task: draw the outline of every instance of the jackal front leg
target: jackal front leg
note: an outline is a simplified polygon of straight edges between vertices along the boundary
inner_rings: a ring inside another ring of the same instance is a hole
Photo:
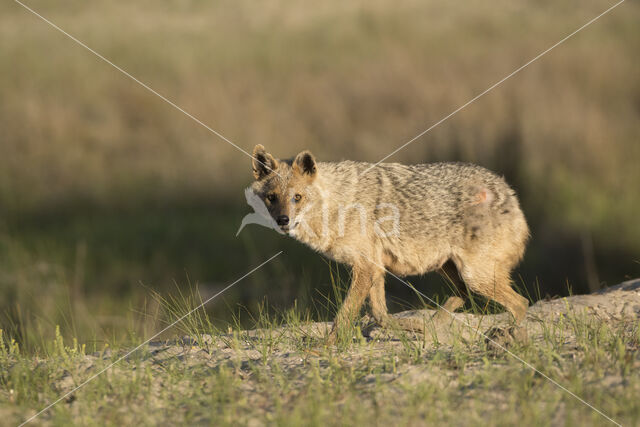
[[[334,320],[332,329],[329,335],[329,342],[334,343],[340,330],[345,330],[349,323],[353,321],[358,314],[370,290],[374,283],[374,279],[380,274],[377,268],[371,265],[357,265],[352,268],[352,280],[346,296]]]

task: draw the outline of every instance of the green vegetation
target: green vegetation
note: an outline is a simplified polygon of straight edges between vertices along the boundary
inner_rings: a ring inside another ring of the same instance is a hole
[[[377,425],[453,424],[514,425],[611,425],[605,418],[507,353],[490,349],[480,334],[471,339],[454,331],[451,343],[432,343],[431,338],[416,337],[396,330],[391,338],[365,339],[358,333],[355,340],[342,342],[336,347],[324,344],[325,324],[309,324],[309,314],[295,307],[274,317],[264,310],[252,320],[257,329],[246,331],[232,325],[223,330],[214,327],[204,312],[197,312],[171,332],[184,335],[183,339],[155,342],[132,354],[39,417],[38,422],[111,425],[173,423],[205,423],[215,425],[346,425],[366,423]],[[557,319],[542,318],[529,342],[511,346],[510,351],[624,426],[640,423],[640,410],[636,398],[640,389],[640,323],[636,320],[609,321],[569,309]],[[3,337],[0,348],[0,413],[5,421],[17,424],[124,356],[127,349],[108,346],[89,350],[75,342],[67,344],[56,330],[55,340],[43,343],[36,357],[22,351],[18,344]],[[167,323],[198,306],[201,298],[194,293],[161,299]]]

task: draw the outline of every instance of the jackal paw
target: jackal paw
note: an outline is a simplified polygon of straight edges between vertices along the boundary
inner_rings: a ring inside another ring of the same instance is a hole
[[[335,344],[337,340],[337,333],[333,331],[329,333],[326,340],[326,344],[330,346]]]
[[[391,316],[387,315],[387,316],[378,317],[377,319],[371,316],[366,316],[361,319],[361,331],[363,336],[368,339],[376,339],[389,338],[391,333],[394,329],[398,329]]]
[[[370,322],[363,323],[361,327],[361,331],[363,336],[366,338],[374,338],[378,332],[378,331],[381,327],[381,326],[378,322],[372,321],[368,321]]]
[[[524,344],[528,341],[528,335],[525,329],[520,326],[498,327],[497,326],[489,329],[485,334],[485,343],[489,349],[495,352],[504,351],[515,343]]]

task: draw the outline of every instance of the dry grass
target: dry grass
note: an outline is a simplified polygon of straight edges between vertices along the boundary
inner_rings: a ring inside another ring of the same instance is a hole
[[[391,7],[383,2],[329,2],[311,9],[303,2],[204,4],[193,2],[105,2],[101,4],[66,3],[64,8],[50,1],[32,3],[37,10],[250,151],[257,142],[285,156],[310,147],[322,159],[352,158],[375,161],[611,5],[604,1],[516,4],[504,1],[489,6],[479,1],[463,5],[412,1]],[[44,209],[77,200],[105,206],[235,194],[247,180],[248,159],[14,4],[2,5],[0,69],[2,75],[0,116],[3,155],[0,161],[0,201],[4,208],[17,213]],[[628,2],[396,156],[391,160],[411,162],[455,158],[482,163],[513,176],[531,206],[545,202],[544,213],[571,227],[591,227],[603,238],[612,233],[621,244],[638,248],[640,228],[622,229],[640,205],[639,193],[632,190],[640,180],[638,132],[638,57],[637,4]]]

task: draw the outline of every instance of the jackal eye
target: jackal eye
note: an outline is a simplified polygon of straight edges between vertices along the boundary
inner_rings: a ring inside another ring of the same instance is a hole
[[[274,202],[278,199],[277,198],[276,194],[272,193],[267,195],[267,200],[269,200],[270,202]]]
[[[299,194],[295,194],[294,197],[295,202],[299,202],[301,200],[302,196]]]

